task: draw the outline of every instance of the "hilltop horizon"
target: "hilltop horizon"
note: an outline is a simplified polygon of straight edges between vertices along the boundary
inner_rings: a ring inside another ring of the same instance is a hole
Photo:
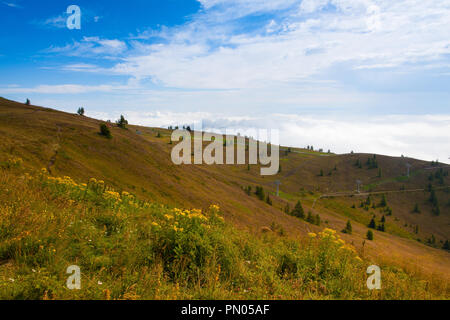
[[[182,126],[191,126],[193,129],[199,122],[198,118],[192,122],[180,120],[179,122],[174,122],[173,120],[169,120],[165,124],[152,126],[151,123],[147,123],[147,121],[140,119],[139,115],[134,113],[131,119],[129,118],[127,112],[118,112],[113,115],[114,116],[108,117],[100,113],[92,112],[87,109],[85,115],[87,117],[98,120],[115,122],[123,113],[130,122],[130,124],[138,126],[161,128],[165,128],[178,126],[182,129]],[[401,157],[433,162],[438,162],[444,164],[450,164],[450,161],[430,158],[423,158],[411,156],[397,152],[388,153],[372,152],[368,150],[354,150],[352,149],[348,151],[338,152],[331,147],[323,147],[320,145],[309,144],[305,142],[305,145],[295,144],[283,144],[283,141],[280,141],[280,146],[285,147],[304,149],[308,146],[313,147],[315,151],[323,150],[324,154],[329,150],[334,154],[339,154],[341,155],[353,153],[369,154],[376,154],[394,157]],[[229,129],[237,131],[246,129],[244,125],[246,123],[239,122],[239,127],[231,123],[231,127],[217,126],[219,124],[213,120],[214,115],[208,115],[212,118],[199,120],[203,123],[203,131],[215,132],[213,131],[222,132]],[[66,108],[62,108],[43,106],[42,107],[72,114],[76,114],[76,110],[66,110]],[[272,129],[267,127],[255,127],[252,129]],[[225,120],[224,123],[230,125],[230,122]],[[6,98],[0,97],[11,101],[15,101]],[[20,101],[16,101],[14,102],[23,103]],[[255,124],[254,120],[251,124]],[[205,112],[200,114],[205,115]],[[160,122],[157,119],[156,122]]]

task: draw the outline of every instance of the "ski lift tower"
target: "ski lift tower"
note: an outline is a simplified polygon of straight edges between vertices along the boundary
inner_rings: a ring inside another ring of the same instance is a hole
[[[362,185],[362,181],[360,180],[356,180],[357,189],[357,193],[360,193],[360,186]]]
[[[410,177],[410,168],[413,166],[409,163],[406,163],[407,173],[407,177]]]
[[[279,187],[281,184],[282,183],[278,180],[277,179],[274,183],[276,184],[277,188],[277,197],[279,197]]]

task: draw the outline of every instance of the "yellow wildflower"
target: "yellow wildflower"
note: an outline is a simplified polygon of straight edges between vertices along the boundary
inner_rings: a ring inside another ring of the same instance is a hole
[[[218,205],[214,204],[210,206],[210,210],[217,211],[221,210],[220,209],[220,207]]]

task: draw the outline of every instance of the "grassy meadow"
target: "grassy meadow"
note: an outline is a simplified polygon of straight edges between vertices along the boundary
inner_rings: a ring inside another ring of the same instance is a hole
[[[450,254],[442,247],[449,234],[450,212],[449,173],[440,175],[425,161],[407,159],[413,166],[411,178],[402,177],[405,159],[376,155],[378,171],[373,165],[375,155],[359,154],[336,155],[295,148],[282,148],[279,174],[272,177],[261,176],[257,165],[217,166],[176,166],[170,162],[170,130],[129,125],[124,129],[110,123],[111,139],[98,134],[103,121],[35,106],[29,106],[0,98],[0,299],[449,299]],[[421,190],[412,192],[386,193],[386,206],[380,206],[381,194],[372,197],[372,205],[363,204],[367,197],[320,197],[327,193],[353,191],[356,178],[374,191]],[[367,290],[367,267],[374,264],[382,269],[382,290]],[[81,270],[81,290],[69,290],[66,285],[68,266],[77,265]],[[384,218],[384,231],[372,228],[373,240],[367,240],[368,225],[372,218],[379,225]],[[302,219],[289,214],[300,200],[305,215]],[[440,216],[432,212],[437,206],[430,201],[430,184],[440,208]],[[276,196],[275,180],[281,180],[280,197]],[[342,232],[350,220],[353,232]],[[420,212],[412,212],[416,204]],[[263,190],[263,197],[254,190]],[[433,236],[435,243],[427,243]]]
[[[366,269],[372,262],[350,244],[345,242],[335,230],[327,228],[317,233],[312,232],[300,240],[293,240],[270,231],[257,236],[238,230],[224,220],[220,207],[213,204],[205,210],[170,207],[140,200],[134,195],[124,190],[115,190],[104,182],[92,178],[84,182],[78,182],[69,177],[52,177],[45,168],[39,171],[24,169],[22,159],[9,159],[0,171],[0,262],[0,299],[447,299],[449,292],[446,281],[410,273],[392,265],[383,265],[383,289],[370,291],[366,286]],[[66,268],[71,265],[80,265],[82,290],[69,290],[66,286]]]

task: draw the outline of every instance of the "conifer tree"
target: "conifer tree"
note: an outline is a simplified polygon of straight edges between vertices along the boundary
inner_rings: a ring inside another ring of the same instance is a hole
[[[374,218],[372,218],[368,226],[369,228],[376,229],[376,223]]]
[[[352,234],[352,227],[351,222],[349,219],[348,221],[345,228],[341,231],[344,233],[348,234]]]
[[[300,201],[300,199],[295,206],[292,212],[291,213],[292,215],[302,219],[306,218],[305,217],[304,211]]]

